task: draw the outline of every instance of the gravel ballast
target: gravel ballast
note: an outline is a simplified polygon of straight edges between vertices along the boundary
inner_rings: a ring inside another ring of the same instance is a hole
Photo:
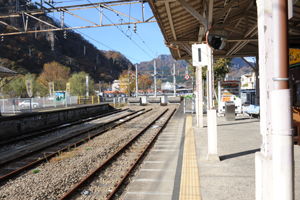
[[[48,162],[38,166],[39,173],[33,174],[33,169],[9,181],[0,187],[0,199],[10,199],[14,200],[25,199],[34,199],[38,200],[43,199],[58,199],[61,197],[102,163],[117,150],[127,142],[138,132],[160,114],[167,108],[173,109],[179,106],[147,106],[146,109],[153,108],[153,110],[119,127],[105,133],[91,140],[67,153],[62,153],[61,157],[65,157],[62,160],[55,158]],[[90,196],[86,195],[87,199],[98,199],[98,198]],[[134,107],[130,106],[130,109],[140,109],[143,107]],[[109,175],[114,176],[113,172]],[[116,183],[110,183],[113,185]]]

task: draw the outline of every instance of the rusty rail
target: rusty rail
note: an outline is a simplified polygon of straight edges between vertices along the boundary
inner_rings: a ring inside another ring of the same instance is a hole
[[[74,147],[78,146],[84,142],[84,141],[102,134],[105,132],[114,128],[141,115],[146,113],[152,110],[153,109],[149,109],[133,117],[125,120],[106,129],[92,135],[68,146],[40,159],[14,171],[1,177],[0,178],[0,182],[3,182],[14,176],[19,173],[25,170],[43,162],[53,157],[61,152],[67,151],[70,147],[74,146]],[[0,167],[9,163],[12,162],[17,159],[19,160],[32,154],[54,145],[55,144],[61,143],[71,138],[75,137],[74,134],[73,136],[66,138],[65,139],[49,145],[45,147],[32,151],[28,153],[12,159],[4,162],[0,163]],[[141,109],[128,115],[120,117],[120,118],[113,120],[108,123],[111,123],[117,121],[127,116],[133,115],[146,109]],[[75,134],[77,135],[86,133],[90,130],[81,133]]]
[[[110,157],[105,161],[96,169],[92,172],[85,178],[75,186],[67,193],[62,197],[61,196],[60,200],[64,200],[69,199],[75,194],[78,189],[82,187],[90,180],[102,169],[119,154],[125,149],[134,141],[143,133],[147,130],[162,116],[169,110],[167,109],[161,114],[134,137],[127,143]],[[163,126],[159,129],[158,133],[153,138],[150,143],[152,143],[159,133],[169,120],[171,116],[172,116],[176,109],[174,109],[174,110],[170,116],[166,121]],[[128,171],[122,180],[117,186],[113,192],[117,190],[117,189],[122,183],[125,179],[126,175],[127,177],[129,173]],[[137,161],[136,161],[133,166],[136,165]],[[150,144],[146,147],[148,148]],[[138,161],[140,159],[139,157]],[[112,195],[111,193],[110,197]],[[145,152],[144,150],[143,153]]]

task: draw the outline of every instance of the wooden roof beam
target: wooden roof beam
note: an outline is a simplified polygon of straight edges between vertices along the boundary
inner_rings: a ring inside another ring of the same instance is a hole
[[[172,33],[174,40],[178,40],[177,39],[175,31],[173,22],[170,9],[169,2],[165,2],[165,5],[169,21],[170,26],[172,31]]]
[[[207,27],[207,19],[206,19],[200,14],[192,7],[185,1],[183,0],[177,0],[177,2],[178,2],[192,15],[201,23]]]
[[[221,10],[217,15],[217,16],[214,17],[212,21],[212,24],[214,24],[220,20],[220,18],[224,16],[224,14],[230,10],[234,3],[238,1],[239,0],[232,0],[224,7],[225,8]]]

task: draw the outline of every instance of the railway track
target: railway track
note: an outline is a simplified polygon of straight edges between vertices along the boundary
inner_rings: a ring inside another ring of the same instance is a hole
[[[72,135],[65,138],[61,138],[60,140],[50,144],[42,144],[42,147],[35,149],[0,163],[0,185],[5,183],[9,179],[18,174],[51,159],[51,158],[61,154],[62,152],[67,151],[80,145],[92,139],[97,136],[102,134],[135,118],[150,111],[151,109],[146,110],[142,109],[137,111],[130,113],[124,116],[119,117],[104,124],[100,124],[98,127],[94,127],[77,133]],[[93,131],[101,129],[104,129],[94,134],[89,134]],[[107,124],[111,124],[110,126]]]
[[[124,183],[132,171],[136,166],[144,155],[149,149],[159,134],[165,126],[172,116],[176,110],[169,111],[166,109],[157,117],[145,127],[140,131],[129,141],[105,161],[103,163],[63,196],[59,200],[74,199],[86,199],[88,195],[93,196],[89,198],[102,199],[112,199],[119,196],[118,191]],[[162,116],[167,118],[162,124],[156,125],[158,120],[163,121]]]

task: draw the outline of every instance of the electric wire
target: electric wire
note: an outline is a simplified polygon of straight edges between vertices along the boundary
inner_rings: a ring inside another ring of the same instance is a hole
[[[74,33],[75,32],[81,33],[80,34],[85,36],[90,39],[106,47],[111,50],[112,50],[116,52],[120,52],[108,46],[93,38],[82,32],[78,30],[74,29]],[[142,62],[138,60],[127,55],[122,53],[123,56],[124,54],[124,56],[129,58],[138,62]],[[67,27],[70,27],[68,24],[64,23]],[[81,44],[79,42],[75,41],[74,42]],[[57,21],[58,19],[54,17]],[[84,45],[83,43],[82,45]]]
[[[135,34],[141,39],[148,49],[152,52],[155,57],[157,56],[155,54],[152,50],[146,43],[139,35],[138,33]]]
[[[152,50],[140,36],[139,34],[135,32],[137,35],[142,41],[151,52],[152,52],[155,58],[157,56]],[[121,18],[119,14],[116,15],[120,18],[121,23],[123,21],[124,21],[122,17]],[[129,24],[130,22],[130,16],[131,12],[130,10],[129,12]],[[130,3],[130,8],[131,6],[131,1]],[[104,2],[105,4],[104,0],[102,0]],[[131,10],[131,8],[129,9]]]
[[[120,31],[127,37],[137,46],[145,53],[150,57],[150,58],[155,59],[151,56],[141,47],[127,35],[125,34],[123,30],[118,27],[120,26],[118,26],[114,23],[112,22],[110,18],[109,18],[103,13],[102,13],[106,18],[107,19]],[[91,2],[90,0],[87,0],[90,4],[91,5],[95,7],[98,11],[100,13],[101,13],[99,9],[92,3]],[[105,3],[104,0],[103,2]]]

